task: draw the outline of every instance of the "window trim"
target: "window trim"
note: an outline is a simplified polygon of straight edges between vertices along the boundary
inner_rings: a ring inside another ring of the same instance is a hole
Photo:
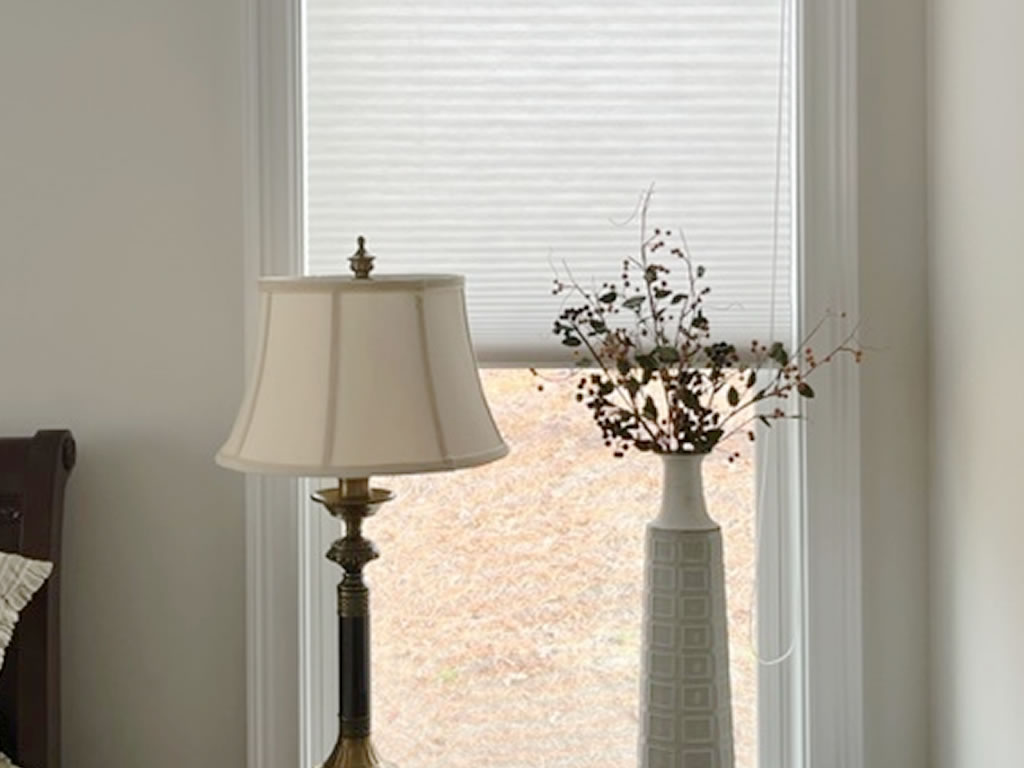
[[[864,767],[860,430],[860,376],[854,363],[844,360],[822,369],[803,433],[804,612],[801,632],[804,645],[805,675],[802,703],[805,728],[802,743],[804,766]],[[859,312],[859,278],[857,184],[857,60],[856,0],[797,0],[800,148],[803,170],[799,182],[802,218],[799,275],[801,297],[799,327],[806,328],[828,310]],[[808,258],[808,254],[827,254],[826,258]]]
[[[243,220],[245,341],[247,369],[253,363],[258,325],[258,277],[265,275],[300,274],[302,266],[302,221],[301,112],[302,77],[300,72],[301,0],[243,0],[242,33]],[[247,767],[293,765],[300,752],[301,657],[299,552],[300,542],[298,480],[247,474],[245,495],[247,720]]]
[[[821,370],[798,449],[802,455],[801,471],[785,475],[802,486],[804,503],[800,527],[804,595],[798,646],[805,660],[802,690],[782,703],[792,710],[791,722],[803,725],[801,739],[790,733],[764,747],[785,765],[863,768],[860,462],[859,378],[853,364],[841,363]],[[797,43],[801,172],[798,184],[801,215],[798,273],[802,327],[829,308],[858,309],[856,146],[856,0],[795,0]],[[308,639],[319,625],[316,608],[305,599],[316,567],[307,555],[316,523],[300,513],[303,482],[250,475],[246,480],[248,768],[271,768],[288,763],[316,764],[318,757],[301,753],[302,745],[317,742],[301,730],[313,728],[304,681],[314,666]],[[257,323],[256,281],[260,275],[301,273],[303,265],[302,60],[303,19],[302,0],[243,0],[243,153],[246,346],[250,360]],[[828,254],[828,258],[808,259],[803,254]]]

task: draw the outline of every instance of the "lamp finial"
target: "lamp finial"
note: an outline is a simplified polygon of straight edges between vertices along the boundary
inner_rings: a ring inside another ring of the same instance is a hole
[[[368,279],[373,268],[374,257],[365,249],[365,238],[361,235],[357,237],[357,251],[349,259],[351,267],[357,279]]]

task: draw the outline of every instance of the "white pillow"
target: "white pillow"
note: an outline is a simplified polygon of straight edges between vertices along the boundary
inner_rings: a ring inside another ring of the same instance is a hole
[[[27,558],[17,554],[0,552],[0,667],[7,648],[11,641],[20,611],[24,609],[35,592],[40,589],[52,570],[52,563]]]
[[[6,650],[11,641],[20,613],[43,584],[52,571],[52,563],[26,558],[17,554],[0,552],[0,665],[2,665]],[[0,768],[16,768],[4,754],[0,753]]]

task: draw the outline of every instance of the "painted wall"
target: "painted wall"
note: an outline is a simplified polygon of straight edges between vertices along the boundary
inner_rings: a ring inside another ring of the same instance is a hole
[[[242,378],[241,194],[240,179],[241,4],[235,0],[32,0],[0,3],[0,434],[30,433],[38,426],[70,426],[79,441],[80,461],[70,481],[63,581],[64,762],[73,768],[171,768],[245,765],[245,736],[243,484],[240,477],[213,466],[212,455],[229,427]]]
[[[1024,362],[1020,349],[1024,325],[1020,311],[1024,271],[1024,32],[1024,6],[1015,0],[930,0],[930,180],[932,447],[932,495],[933,765],[937,768],[1016,768],[1024,763],[1024,570],[1024,473],[1021,468],[1024,414],[1017,403]]]
[[[928,415],[925,100],[925,0],[859,0],[858,9],[858,134],[860,283],[862,338],[869,351],[861,370],[863,546],[864,558],[864,768],[928,768],[928,655],[929,651],[927,514],[928,474],[927,453]]]

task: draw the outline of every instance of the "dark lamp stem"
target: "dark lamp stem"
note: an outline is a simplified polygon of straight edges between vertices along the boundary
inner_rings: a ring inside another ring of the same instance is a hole
[[[339,640],[339,735],[335,748],[322,768],[372,768],[383,765],[370,741],[371,723],[370,628],[369,591],[362,575],[365,565],[380,556],[374,544],[362,536],[362,521],[376,512],[376,507],[394,497],[389,491],[370,488],[368,478],[340,479],[337,489],[325,489],[314,494],[314,499],[324,505],[332,515],[341,519],[345,525],[345,535],[333,543],[327,554],[328,558],[342,567],[345,572],[337,587]]]

